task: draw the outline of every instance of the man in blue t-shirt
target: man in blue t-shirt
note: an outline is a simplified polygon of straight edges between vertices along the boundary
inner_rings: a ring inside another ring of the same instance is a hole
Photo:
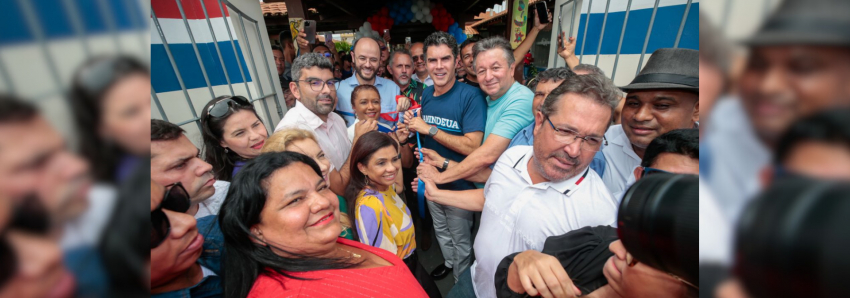
[[[456,40],[450,35],[444,32],[435,32],[426,38],[424,46],[426,65],[434,84],[423,91],[421,117],[414,117],[412,112],[406,113],[405,120],[412,131],[419,132],[422,147],[432,150],[445,158],[439,161],[424,161],[428,163],[440,162],[440,169],[445,170],[450,161],[459,162],[481,145],[486,124],[486,104],[479,89],[457,82],[455,68],[457,64],[458,52]],[[473,223],[473,212],[428,201],[428,206],[433,218],[435,232],[446,262],[436,268],[431,274],[435,279],[443,278],[453,271],[455,280],[471,263],[471,231]],[[440,189],[464,190],[473,189],[475,185],[463,179],[440,185]]]

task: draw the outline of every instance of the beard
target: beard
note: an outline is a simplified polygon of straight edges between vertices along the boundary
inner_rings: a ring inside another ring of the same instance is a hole
[[[409,85],[410,81],[410,76],[406,76],[399,76],[398,80],[396,81],[398,85],[402,86]]]
[[[366,66],[360,66],[358,65],[355,69],[356,72],[358,76],[365,80],[370,80],[374,79],[377,74],[377,70],[373,69],[375,68],[370,68]],[[372,72],[371,76],[368,77],[364,75],[363,70],[367,68],[368,68],[373,71]]]
[[[336,104],[336,100],[330,95],[318,95],[314,103],[315,112],[322,115],[327,115],[334,110]],[[319,104],[319,100],[331,100],[331,105],[325,104]]]
[[[586,168],[579,158],[575,158],[571,157],[562,150],[557,151],[553,153],[545,155],[538,152],[537,148],[535,147],[533,161],[534,166],[540,175],[548,181],[554,183],[564,181],[576,176]],[[547,172],[546,162],[553,157],[574,164],[574,166],[570,169],[563,169],[553,165],[549,165],[549,168],[553,171]]]

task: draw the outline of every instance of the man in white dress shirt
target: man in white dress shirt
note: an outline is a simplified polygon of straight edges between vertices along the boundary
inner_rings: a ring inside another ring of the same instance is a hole
[[[613,225],[616,219],[617,202],[607,190],[599,176],[588,167],[600,147],[618,101],[616,87],[599,76],[570,76],[557,88],[551,92],[535,115],[534,146],[515,146],[500,156],[484,189],[460,191],[439,190],[432,181],[425,180],[427,199],[440,203],[474,211],[482,211],[481,224],[474,243],[476,262],[460,276],[449,297],[495,297],[494,275],[496,267],[503,258],[512,253],[532,249],[541,250],[547,237],[562,234],[586,226]]]
[[[687,49],[659,49],[654,52],[641,72],[629,85],[620,88],[627,93],[621,116],[621,125],[612,126],[605,134],[608,143],[602,151],[606,161],[606,167],[602,178],[612,195],[622,192],[635,181],[634,171],[640,164],[647,147],[654,138],[674,129],[694,128],[699,118],[699,103],[698,99],[699,85],[699,62],[698,51]]]
[[[333,111],[337,104],[336,82],[333,76],[333,67],[325,57],[316,53],[309,53],[298,57],[293,61],[292,72],[293,80],[290,84],[290,88],[298,100],[295,107],[287,112],[275,129],[276,132],[288,127],[297,127],[312,131],[315,135],[320,146],[336,169],[344,169],[353,143],[348,137],[347,128],[343,119]]]

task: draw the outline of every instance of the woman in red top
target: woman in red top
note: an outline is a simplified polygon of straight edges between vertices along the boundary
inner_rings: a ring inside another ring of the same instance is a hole
[[[428,297],[402,260],[389,252],[338,237],[341,231],[337,198],[329,189],[316,163],[307,156],[293,152],[266,153],[250,161],[234,180],[219,215],[220,226],[225,239],[224,285],[225,297],[282,297],[299,296],[322,297]]]

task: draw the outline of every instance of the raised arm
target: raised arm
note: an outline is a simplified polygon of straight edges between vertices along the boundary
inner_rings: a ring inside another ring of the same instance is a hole
[[[541,24],[539,20],[536,15],[536,9],[532,9],[535,15],[534,20],[534,26],[526,36],[519,46],[515,49],[513,53],[515,60],[514,65],[519,65],[523,61],[525,56],[530,50],[534,42],[540,31],[544,30],[548,27],[551,27],[551,21],[552,17],[551,14],[547,16],[550,22],[546,24]]]
[[[558,52],[559,56],[563,58],[567,66],[571,69],[575,68],[575,67],[581,63],[577,56],[575,56],[576,41],[575,37],[570,37],[566,40],[565,35],[563,31],[558,38],[559,51]]]

